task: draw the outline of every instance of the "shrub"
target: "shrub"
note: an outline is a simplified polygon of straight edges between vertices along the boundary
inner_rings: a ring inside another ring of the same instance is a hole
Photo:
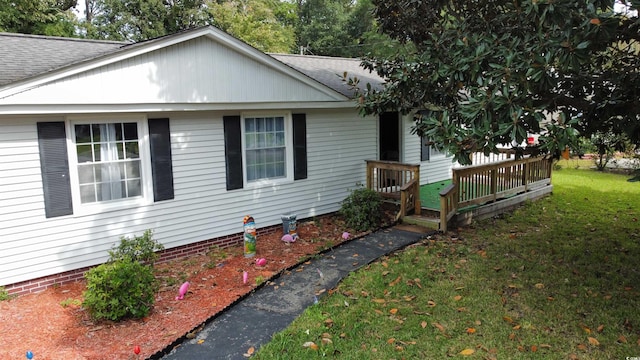
[[[87,280],[87,289],[84,294],[83,306],[88,309],[92,318],[96,320],[110,320],[115,321],[130,317],[139,318],[147,316],[152,308],[158,288],[152,267],[130,259],[124,259],[103,264],[88,271],[85,276]]]
[[[0,286],[0,301],[4,301],[9,299],[10,297],[10,296],[7,290],[2,286]]]
[[[158,257],[157,251],[163,250],[165,248],[153,239],[151,230],[146,230],[142,236],[136,236],[132,239],[125,237],[120,237],[120,244],[108,251],[110,257],[110,261],[116,261],[126,259],[142,262],[150,265],[154,264]]]
[[[364,231],[371,230],[378,227],[382,219],[382,198],[378,193],[370,189],[362,187],[351,191],[350,195],[343,200],[339,213],[343,216],[347,225],[357,231]]]
[[[162,250],[163,246],[152,239],[152,232],[148,230],[141,236],[137,236],[132,239],[121,237],[119,245],[108,251],[110,258],[108,262],[89,270],[85,275],[87,282],[87,289],[84,293],[83,305],[89,312],[92,318],[96,320],[110,320],[115,321],[127,318],[140,318],[148,315],[153,306],[159,286],[154,273],[153,265],[157,257],[156,250]]]

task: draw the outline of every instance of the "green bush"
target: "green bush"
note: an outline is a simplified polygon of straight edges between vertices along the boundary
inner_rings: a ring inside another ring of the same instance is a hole
[[[125,237],[120,237],[120,244],[108,251],[110,257],[110,261],[116,261],[126,259],[130,259],[134,261],[139,261],[150,265],[154,264],[158,257],[156,252],[165,249],[162,245],[153,240],[151,230],[146,230],[142,236],[136,236],[132,239]]]
[[[7,290],[2,286],[0,286],[0,301],[4,301],[9,299],[10,297],[10,296]]]
[[[126,318],[139,318],[147,316],[152,309],[159,286],[154,273],[153,265],[158,255],[153,251],[163,249],[162,245],[153,240],[151,231],[147,230],[142,236],[137,236],[132,239],[122,237],[119,246],[112,248],[109,252],[110,258],[108,262],[89,270],[85,275],[87,282],[87,288],[84,294],[83,306],[87,309],[92,318],[96,320],[109,320],[116,321]]]
[[[339,213],[343,216],[348,226],[358,231],[365,231],[374,229],[378,227],[382,219],[382,198],[378,193],[370,189],[364,188],[359,188],[351,191],[349,196],[343,200]]]

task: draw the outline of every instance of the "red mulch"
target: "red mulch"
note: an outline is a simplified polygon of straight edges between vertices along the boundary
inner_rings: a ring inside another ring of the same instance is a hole
[[[138,359],[133,350],[136,345],[140,347],[139,359],[146,358],[160,351],[210,318],[256,287],[256,278],[267,280],[287,268],[322,250],[343,242],[344,223],[337,216],[324,216],[313,222],[303,222],[298,224],[299,241],[289,245],[282,242],[280,233],[259,236],[257,240],[257,254],[255,258],[245,258],[241,246],[214,250],[209,253],[156,265],[158,275],[164,284],[157,296],[155,305],[150,315],[143,319],[118,322],[94,322],[80,305],[85,287],[84,281],[51,288],[41,293],[27,295],[0,302],[0,359],[26,359],[26,352],[31,351],[35,360],[51,359]],[[184,300],[177,301],[178,288],[186,279],[191,285]],[[255,265],[256,258],[267,258],[267,263],[263,268]],[[242,271],[247,271],[249,282],[242,284]]]

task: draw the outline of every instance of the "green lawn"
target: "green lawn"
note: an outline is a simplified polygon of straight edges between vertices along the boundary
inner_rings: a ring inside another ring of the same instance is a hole
[[[430,239],[376,262],[345,279],[336,290],[311,307],[286,330],[278,334],[255,355],[259,359],[280,359],[333,357],[344,359],[442,359],[447,357],[489,359],[623,359],[640,355],[640,202],[640,183],[626,182],[628,176],[600,173],[569,166],[553,174],[554,194],[544,199],[528,204],[501,219],[493,219],[459,230],[456,237],[443,236]]]

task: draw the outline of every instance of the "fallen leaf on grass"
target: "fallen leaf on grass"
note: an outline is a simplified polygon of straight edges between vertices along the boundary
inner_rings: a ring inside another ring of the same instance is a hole
[[[624,335],[620,335],[617,340],[617,342],[622,343],[627,343],[627,340],[625,336]]]
[[[503,319],[505,321],[509,323],[510,324],[512,324],[514,322],[512,318],[508,316],[504,316]]]
[[[599,341],[595,338],[591,337],[588,337],[588,340],[590,344],[594,346],[598,346],[600,345]]]
[[[462,296],[460,295],[456,295],[454,298],[455,301],[458,301],[462,299]]]
[[[537,352],[538,349],[536,345],[532,345],[531,348],[530,346],[531,352]]]
[[[400,277],[399,275],[396,279],[391,282],[390,282],[388,286],[391,287],[392,287],[398,284],[402,279],[401,275]]]
[[[584,331],[588,334],[591,334],[591,329],[588,327],[583,325],[582,327]]]
[[[436,322],[431,324],[438,329],[441,333],[447,337],[446,331],[444,327],[440,324]]]
[[[578,344],[577,347],[580,350],[585,351],[587,349],[586,345],[582,344]]]
[[[303,347],[309,348],[313,350],[318,350],[318,345],[313,342],[305,342],[303,345]]]
[[[395,342],[395,338],[389,338],[387,341],[388,344],[393,344]]]
[[[245,354],[245,355],[249,355],[250,356],[254,354],[255,350],[255,349],[253,346],[249,348]]]
[[[372,301],[379,304],[383,304],[387,302],[386,301],[385,299],[373,299]]]
[[[468,348],[461,351],[460,354],[464,356],[469,356],[475,353],[475,350],[473,349]]]
[[[467,334],[471,334],[476,333],[476,329],[474,328],[467,328],[466,331]]]
[[[433,301],[429,300],[427,304],[428,304],[429,307],[435,307],[436,305],[437,304]]]
[[[422,321],[421,323],[421,327],[424,328],[426,328],[427,324],[427,323],[426,321]]]
[[[600,333],[603,331],[604,327],[605,326],[601,324],[601,326],[600,324],[597,328],[597,332]]]
[[[398,312],[398,309],[397,308],[393,308],[389,310],[390,313],[394,315]]]
[[[538,283],[534,285],[537,289],[542,289],[546,286],[542,283]]]

